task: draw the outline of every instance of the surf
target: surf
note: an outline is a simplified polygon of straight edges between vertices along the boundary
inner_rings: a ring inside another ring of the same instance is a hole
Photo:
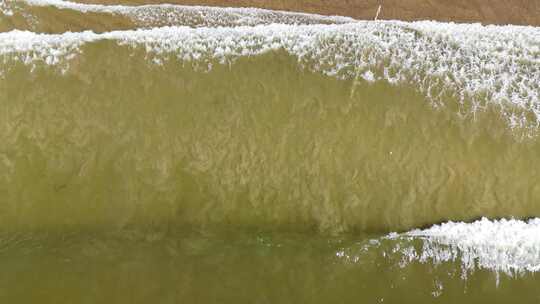
[[[307,263],[294,275],[310,278],[295,294],[301,299],[310,299],[310,292],[340,282],[347,293],[355,285],[364,295],[350,293],[351,298],[380,301],[381,285],[392,283],[387,299],[396,299],[421,283],[431,287],[409,297],[424,300],[452,294],[466,299],[467,284],[482,284],[495,299],[498,288],[513,288],[527,294],[538,270],[540,173],[533,165],[540,161],[540,28],[529,26],[490,26],[434,22],[372,21],[254,9],[237,9],[172,5],[114,6],[31,0],[0,2],[0,186],[0,254],[6,261],[71,273],[72,261],[88,274],[69,289],[86,294],[77,287],[115,275],[124,278],[132,292],[148,282],[110,269],[119,264],[139,265],[140,273],[151,273],[156,282],[189,285],[193,277],[200,279],[178,299],[194,299],[201,294],[220,294],[219,284],[202,284],[214,276],[218,259],[224,280],[240,287],[234,276],[239,270],[276,269],[275,287],[286,281],[297,263]],[[110,283],[96,288],[106,293],[115,291]],[[174,298],[178,295],[158,293],[153,299]],[[59,291],[65,285],[50,283],[49,290]],[[185,260],[208,270],[203,273]],[[18,268],[5,268],[15,274]]]
[[[363,22],[341,25],[277,25],[230,28],[167,27],[148,30],[48,34],[14,31],[0,34],[0,52],[3,61],[2,92],[5,107],[2,131],[5,196],[14,210],[26,200],[17,194],[22,184],[33,201],[26,204],[41,214],[41,206],[58,206],[42,220],[27,216],[35,212],[14,213],[6,218],[22,224],[53,224],[73,211],[82,217],[65,217],[75,224],[98,222],[121,223],[158,218],[201,225],[258,225],[330,232],[404,230],[449,219],[468,220],[482,216],[501,217],[525,217],[537,214],[537,174],[528,164],[537,162],[537,88],[540,75],[535,40],[537,29],[508,27],[391,22]],[[47,173],[36,178],[17,180],[18,172],[31,172],[35,166]],[[85,219],[87,207],[97,214]],[[118,208],[119,220],[107,208]],[[76,200],[80,210],[66,207]],[[36,92],[44,92],[41,98],[35,98]]]

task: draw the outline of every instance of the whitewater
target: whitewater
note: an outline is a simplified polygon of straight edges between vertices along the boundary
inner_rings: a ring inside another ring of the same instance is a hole
[[[199,293],[223,294],[226,299],[245,300],[220,289],[188,262],[213,270],[217,252],[228,271],[220,274],[238,288],[243,285],[231,273],[257,268],[276,269],[275,280],[267,286],[282,287],[290,272],[275,265],[301,263],[296,276],[314,278],[285,298],[269,296],[268,301],[283,301],[298,295],[299,301],[326,302],[334,297],[310,298],[311,292],[332,285],[331,276],[341,283],[335,290],[376,277],[372,283],[359,283],[364,296],[342,289],[352,299],[414,299],[421,302],[436,298],[442,301],[480,297],[473,286],[486,286],[494,300],[513,295],[497,293],[513,288],[524,293],[524,302],[535,300],[532,289],[540,269],[540,167],[540,27],[445,23],[430,21],[360,21],[349,18],[246,8],[223,8],[166,4],[134,6],[85,4],[58,0],[0,1],[0,253],[8,260],[24,264],[24,256],[42,267],[40,259],[67,274],[70,267],[55,253],[70,252],[95,282],[108,276],[104,261],[148,261],[141,271],[159,270],[165,276],[149,275],[164,284],[197,282],[185,293],[170,298],[194,300]],[[416,294],[406,292],[421,284],[431,287]],[[187,271],[182,276],[167,268],[170,263]],[[131,252],[139,244],[146,244],[139,257]],[[381,287],[380,282],[392,282],[391,292]],[[127,280],[140,289],[146,281]],[[108,285],[100,288],[106,293],[118,292]],[[253,291],[268,287],[253,282]],[[12,274],[17,269],[5,264]]]

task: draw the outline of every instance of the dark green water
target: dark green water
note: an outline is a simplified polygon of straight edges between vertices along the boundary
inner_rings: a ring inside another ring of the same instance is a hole
[[[18,241],[2,239],[0,255],[0,299],[12,303],[225,303],[289,303],[293,302],[312,303],[453,303],[457,301],[469,303],[507,303],[519,299],[521,303],[534,303],[540,299],[536,290],[538,275],[528,274],[515,278],[503,275],[499,278],[492,271],[478,270],[463,279],[460,264],[450,262],[437,265],[417,262],[404,263],[401,254],[391,252],[391,244],[370,247],[368,238],[361,235],[333,237],[291,233],[270,233],[239,231],[202,232],[198,231],[145,229],[100,233],[75,233],[63,235],[18,235]],[[346,259],[339,255],[344,250],[349,253],[354,252],[357,258]]]

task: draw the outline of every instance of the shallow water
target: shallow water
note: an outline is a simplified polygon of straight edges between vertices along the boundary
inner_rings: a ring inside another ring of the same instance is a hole
[[[376,240],[365,235],[343,235],[339,237],[328,237],[306,234],[224,230],[219,232],[151,229],[127,230],[102,233],[74,233],[61,235],[41,234],[19,235],[19,241],[2,239],[0,254],[0,299],[12,303],[90,303],[103,302],[126,303],[176,303],[180,302],[201,303],[228,302],[288,303],[295,302],[326,303],[330,302],[411,303],[453,303],[457,301],[471,303],[503,303],[518,299],[523,303],[535,303],[539,297],[536,288],[539,279],[537,274],[525,273],[514,278],[483,269],[464,275],[459,262],[409,262],[394,246],[421,246],[419,241],[387,240],[376,246]]]
[[[0,31],[7,31],[15,29],[24,29],[36,32],[55,33],[90,30],[97,32],[139,28],[150,28],[160,26],[167,26],[216,27],[220,26],[229,27],[270,24],[276,23],[283,24],[340,24],[355,21],[351,18],[336,16],[326,16],[289,12],[282,12],[252,8],[222,8],[199,6],[161,5],[127,6],[83,5],[73,2],[56,0],[52,1],[31,0],[19,1],[1,0],[0,5]]]
[[[430,22],[355,22],[349,19],[257,10],[172,6],[85,6],[62,1],[1,1],[0,10],[0,60],[0,290],[0,299],[10,303],[41,302],[47,303],[98,302],[132,303],[221,302],[428,302],[536,302],[540,296],[535,287],[540,266],[540,184],[538,123],[540,119],[540,30],[534,27],[462,25]]]
[[[131,223],[168,220],[200,226],[217,224],[264,227],[284,226],[294,230],[315,230],[323,232],[406,230],[448,220],[469,220],[481,217],[529,217],[538,213],[540,192],[538,171],[530,166],[539,161],[540,146],[536,139],[522,139],[506,124],[504,116],[495,110],[488,110],[473,117],[460,117],[453,106],[436,108],[424,97],[409,86],[338,79],[299,69],[295,59],[281,51],[240,59],[230,66],[216,63],[210,72],[199,71],[173,58],[161,65],[153,65],[143,51],[103,41],[81,46],[82,55],[73,59],[64,73],[42,64],[32,67],[18,63],[8,64],[1,87],[4,108],[0,136],[2,143],[2,196],[4,201],[1,226],[6,229],[98,225],[122,226]]]

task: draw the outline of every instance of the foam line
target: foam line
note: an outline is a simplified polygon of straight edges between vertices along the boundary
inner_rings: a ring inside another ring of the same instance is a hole
[[[327,16],[294,12],[276,11],[264,9],[252,8],[228,8],[201,6],[191,6],[168,4],[143,5],[135,6],[85,4],[59,0],[24,0],[23,2],[29,5],[43,7],[52,6],[59,9],[72,10],[87,13],[91,12],[96,13],[118,14],[127,16],[140,25],[153,25],[157,24],[166,25],[184,25],[196,19],[201,25],[214,26],[249,25],[278,23],[295,24],[338,23],[344,23],[355,22],[353,18],[338,16]]]
[[[530,126],[536,129],[540,122],[540,28],[517,26],[483,26],[479,24],[459,24],[432,22],[402,22],[396,21],[380,22],[367,21],[340,25],[288,25],[276,24],[268,25],[212,28],[166,27],[144,30],[116,31],[99,34],[88,32],[47,35],[28,32],[14,31],[0,34],[0,54],[31,64],[40,61],[55,65],[65,58],[77,54],[81,45],[101,40],[116,41],[120,45],[143,46],[157,63],[166,57],[174,56],[180,60],[205,65],[215,62],[230,63],[241,57],[252,56],[275,50],[284,50],[298,59],[300,65],[339,78],[363,77],[367,82],[384,80],[396,84],[412,84],[436,104],[443,101],[442,94],[449,94],[467,104],[472,113],[489,105],[497,105],[512,127]]]
[[[424,239],[424,246],[420,254],[412,257],[421,261],[432,260],[438,262],[460,259],[465,269],[473,270],[475,266],[509,274],[527,271],[532,272],[540,271],[540,219],[536,218],[528,221],[512,220],[489,220],[485,218],[472,223],[457,223],[451,222],[434,226],[425,230],[416,230],[406,233],[407,236]]]

